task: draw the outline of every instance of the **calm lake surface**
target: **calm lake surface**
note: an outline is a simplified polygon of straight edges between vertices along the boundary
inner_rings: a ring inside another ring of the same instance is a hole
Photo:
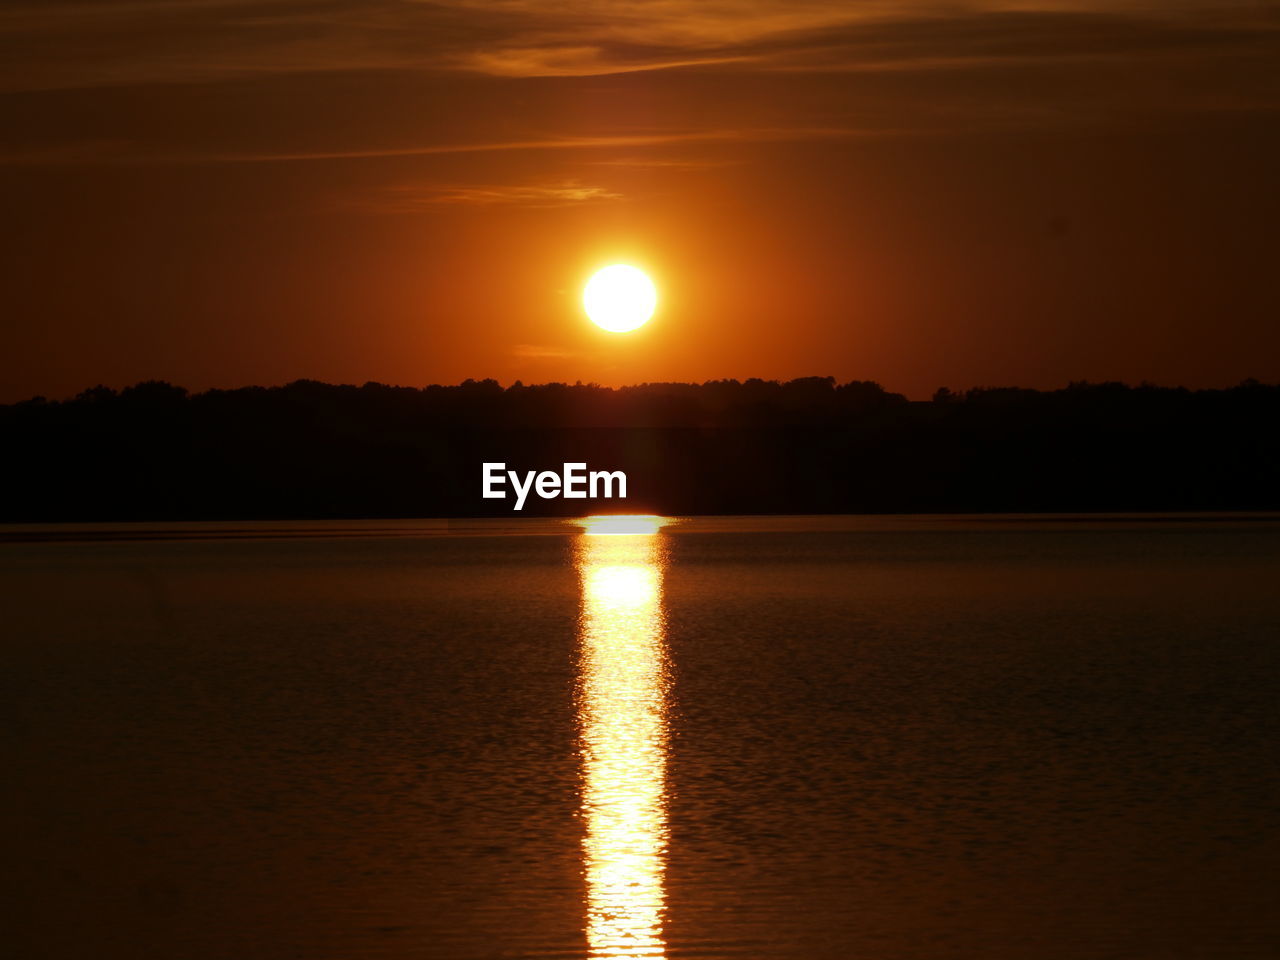
[[[704,518],[621,533],[549,520],[0,528],[7,906],[6,954],[19,958],[173,958],[177,960],[656,957],[773,960],[1271,959],[1278,955],[1277,741],[1280,664],[1280,523],[1264,518]]]

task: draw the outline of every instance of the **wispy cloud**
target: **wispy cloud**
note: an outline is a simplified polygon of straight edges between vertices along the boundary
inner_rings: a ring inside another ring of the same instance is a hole
[[[658,148],[693,143],[755,143],[892,137],[904,132],[890,129],[821,127],[805,128],[750,128],[597,136],[547,136],[538,138],[468,143],[444,143],[343,149],[278,152],[189,152],[157,150],[121,141],[91,141],[49,148],[0,150],[0,165],[69,164],[92,163],[111,165],[179,165],[254,164],[387,159],[514,152],[585,151],[616,149]],[[575,199],[617,199],[595,191],[601,189],[568,183],[557,186],[498,188],[508,197],[516,190],[543,191],[548,198]],[[723,165],[722,161],[630,157],[625,159],[611,158],[609,164],[697,167]],[[439,197],[434,202],[455,202],[472,198]]]
[[[539,359],[548,360],[569,359],[576,355],[574,352],[560,347],[529,344],[517,344],[511,352],[513,356],[525,359]]]
[[[454,166],[447,159],[501,154],[560,153],[579,166],[543,171],[549,181],[512,192],[499,171],[477,176],[473,192],[420,194],[417,204],[578,203],[618,198],[575,194],[554,180],[593,161],[627,167],[734,163],[737,144],[860,140],[1104,122],[1141,115],[1280,109],[1280,0],[1213,6],[1206,0],[876,0],[563,0],[100,0],[14,0],[0,11],[0,93],[15,93],[19,119],[0,130],[0,165],[244,165],[442,158],[434,167]],[[617,81],[572,80],[614,74]]]
[[[700,67],[745,63],[756,58],[748,55],[728,56],[673,56],[613,55],[603,46],[569,46],[551,45],[543,47],[510,47],[493,50],[479,50],[459,55],[455,62],[460,68],[495,76],[518,77],[580,77],[661,70],[683,67]]]
[[[977,65],[1005,57],[1056,56],[1064,43],[1104,54],[1119,40],[1130,52],[1220,42],[1234,32],[1277,28],[1277,0],[1229,6],[1204,0],[871,0],[625,0],[211,0],[137,0],[86,2],[16,0],[0,12],[0,41],[8,48],[0,64],[0,89],[16,90],[147,83],[188,83],[269,74],[358,71],[468,72],[503,77],[566,77],[674,69],[899,69],[916,60],[926,66],[940,57]]]
[[[836,139],[886,135],[887,131],[828,128],[743,128],[623,135],[579,136],[549,136],[544,138],[462,144],[435,144],[416,146],[288,153],[232,154],[211,156],[200,159],[213,162],[244,163],[381,158],[518,151],[583,150],[660,146],[676,144],[706,142],[753,142]]]
[[[647,168],[677,170],[706,170],[732,166],[742,163],[741,158],[679,157],[635,154],[635,155],[588,160],[583,163],[595,167],[632,168]]]
[[[451,63],[461,69],[501,76],[585,76],[678,68],[747,67],[767,62],[775,54],[768,45],[818,33],[910,14],[912,10],[941,6],[909,0],[868,0],[855,4],[833,0],[565,0],[552,6],[540,0],[453,0],[454,6],[475,11],[500,11],[521,25],[519,31],[479,47],[458,51]]]
[[[544,208],[624,199],[622,194],[602,186],[585,184],[575,181],[566,181],[558,184],[524,185],[458,185],[398,184],[383,189],[358,201],[355,205],[365,210],[394,213],[408,213],[444,204],[485,205],[514,205]]]

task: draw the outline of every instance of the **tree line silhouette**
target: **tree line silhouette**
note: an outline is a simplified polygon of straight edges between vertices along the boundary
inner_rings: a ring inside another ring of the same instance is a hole
[[[498,460],[517,470],[558,470],[565,461],[628,474],[627,501],[529,500],[522,515],[570,514],[593,510],[674,514],[1257,510],[1280,509],[1280,386],[1250,381],[1223,391],[1078,382],[1056,391],[984,387],[957,394],[941,388],[930,401],[912,402],[871,382],[811,377],[784,382],[755,380],[648,384],[614,389],[582,384],[510,385],[470,380],[455,386],[331,385],[313,381],[193,394],[164,382],[150,381],[118,391],[99,386],[61,403],[40,398],[0,407],[0,432],[6,452],[0,521],[47,521],[379,517],[511,515],[511,501],[481,499],[481,463]]]

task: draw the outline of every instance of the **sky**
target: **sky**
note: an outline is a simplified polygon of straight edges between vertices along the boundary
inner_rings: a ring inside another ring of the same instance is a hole
[[[869,380],[920,399],[943,385],[1057,387],[1082,379],[1209,387],[1280,378],[1280,186],[1280,1],[830,2],[804,0],[9,0],[0,11],[0,291],[0,403],[161,378],[194,390],[311,380],[415,385],[476,379],[624,383],[816,376]],[[660,290],[655,319],[630,335],[606,334],[580,310],[581,288],[594,269],[616,261],[643,267]]]

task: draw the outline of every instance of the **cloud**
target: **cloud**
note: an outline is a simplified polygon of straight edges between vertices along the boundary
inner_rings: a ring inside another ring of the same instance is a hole
[[[848,139],[887,136],[894,134],[891,130],[824,128],[746,128],[598,136],[546,136],[541,138],[468,143],[444,143],[288,152],[193,153],[157,151],[119,141],[91,141],[46,148],[0,149],[0,165],[100,163],[114,165],[166,165],[255,164],[320,161],[368,160],[511,152],[582,151],[660,147],[692,143],[734,143]],[[548,187],[506,187],[493,189],[542,191],[567,199],[617,199],[600,193],[578,197],[582,190],[594,191],[602,188],[563,185]],[[642,159],[633,158],[609,161],[619,165],[722,166],[714,161]]]
[[[500,154],[535,153],[570,158],[578,169],[542,169],[529,189],[554,189],[589,160],[638,167],[743,162],[736,145],[876,139],[1133,122],[1133,118],[1280,109],[1280,0],[1239,7],[1170,0],[1158,6],[1141,0],[965,2],[789,0],[360,0],[15,0],[0,10],[0,91],[16,109],[0,136],[0,165],[230,165],[423,159],[411,173],[441,183],[476,182],[478,194],[423,193],[416,203],[577,203],[572,194],[512,194]],[[488,156],[488,172],[441,170]]]
[[[538,139],[484,142],[465,144],[433,144],[414,146],[289,153],[231,154],[192,159],[198,162],[257,163],[316,160],[370,159],[453,154],[523,151],[584,150],[661,146],[690,143],[723,143],[845,139],[884,135],[886,131],[833,128],[743,128],[739,129],[693,130],[623,135],[579,136],[550,136]]]
[[[525,359],[544,359],[549,360],[568,359],[577,355],[572,351],[559,347],[528,344],[517,344],[511,352],[513,356]]]
[[[692,57],[611,55],[603,46],[550,46],[546,47],[520,47],[475,51],[459,56],[456,62],[461,68],[495,76],[518,77],[583,77],[660,70],[682,67],[700,67],[744,63],[754,58],[745,55]]]
[[[744,161],[739,157],[731,158],[727,157],[717,158],[657,156],[652,155],[646,156],[638,154],[584,161],[588,166],[623,168],[645,168],[679,170],[708,170],[738,165]]]
[[[764,68],[820,72],[890,72],[1010,66],[1025,67],[1110,60],[1159,61],[1182,56],[1214,58],[1275,50],[1280,19],[1242,20],[1228,15],[1140,16],[1124,12],[1043,8],[1034,10],[986,10],[957,15],[917,19],[903,19],[798,37],[756,52]]]
[[[1247,42],[1277,28],[1277,0],[1228,7],[1203,0],[1039,0],[1035,4],[1013,0],[867,0],[614,0],[308,0],[141,0],[86,2],[16,0],[0,14],[0,41],[8,48],[0,64],[0,90],[28,90],[123,84],[205,82],[260,75],[365,71],[463,72],[502,77],[567,77],[677,69],[733,69],[849,70],[902,69],[915,61],[927,69],[940,61],[978,65],[1003,58],[1123,53],[1129,55]]]
[[[402,184],[389,187],[355,204],[362,209],[376,212],[409,213],[443,204],[488,205],[517,205],[543,208],[624,199],[622,194],[601,186],[583,184],[575,180],[557,184],[543,185],[436,185]]]

